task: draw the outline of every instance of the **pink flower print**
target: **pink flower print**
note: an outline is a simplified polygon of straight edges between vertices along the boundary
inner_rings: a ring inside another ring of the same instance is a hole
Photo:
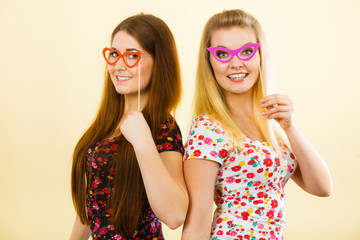
[[[95,162],[91,162],[93,163],[91,164],[93,168],[95,168],[96,170],[97,166]]]
[[[113,225],[108,225],[108,229],[112,231],[114,230],[114,229]]]
[[[216,151],[211,151],[210,154],[212,157],[217,157],[217,155],[218,155]]]
[[[227,177],[225,181],[230,184],[234,182],[235,181],[234,177],[229,177],[228,179]]]
[[[213,141],[210,137],[206,137],[203,142],[208,145],[210,145],[212,142]]]
[[[281,210],[278,214],[278,218],[282,218],[283,216],[283,212]]]
[[[123,237],[117,234],[114,236],[114,239],[117,240],[121,240],[122,238]]]
[[[260,229],[264,229],[264,226],[262,223],[258,224],[257,228],[258,227]]]
[[[232,230],[231,232],[230,230],[230,236],[235,237],[237,235],[236,231]]]
[[[87,152],[89,155],[92,151],[92,149],[90,147]]]
[[[254,186],[260,186],[261,185],[261,181],[255,181],[253,185]]]
[[[221,171],[219,171],[218,175],[221,176],[223,176],[223,172]]]
[[[92,209],[99,210],[99,207],[97,203],[95,203],[97,202],[93,203]]]

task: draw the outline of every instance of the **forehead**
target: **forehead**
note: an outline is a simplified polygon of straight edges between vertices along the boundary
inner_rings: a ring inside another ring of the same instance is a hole
[[[251,43],[256,43],[257,41],[255,33],[253,29],[249,27],[241,27],[233,26],[235,27],[220,28],[214,31],[211,37],[210,47],[211,46],[221,46],[232,49],[236,49],[241,47],[246,44]]]
[[[142,51],[143,49],[139,43],[135,38],[125,31],[119,31],[114,37],[112,42],[112,46],[111,47],[116,49],[120,51],[124,51],[127,49],[132,49],[134,48],[139,50]]]

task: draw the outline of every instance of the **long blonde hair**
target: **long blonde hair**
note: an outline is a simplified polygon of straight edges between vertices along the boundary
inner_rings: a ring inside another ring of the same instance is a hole
[[[229,109],[226,102],[224,91],[215,78],[211,65],[207,48],[210,47],[212,34],[218,29],[231,27],[250,28],[254,31],[257,41],[260,45],[259,51],[260,57],[260,69],[258,78],[253,88],[253,116],[257,127],[261,132],[266,141],[279,153],[280,153],[273,128],[269,121],[260,114],[264,110],[259,107],[259,102],[263,97],[267,95],[268,89],[268,82],[269,78],[267,62],[267,45],[263,31],[257,20],[249,14],[239,9],[233,10],[226,10],[211,17],[206,24],[202,36],[200,46],[196,79],[195,102],[194,116],[205,114],[213,116],[228,132],[227,136],[237,141],[242,140],[244,129],[240,129],[235,123],[230,116]]]

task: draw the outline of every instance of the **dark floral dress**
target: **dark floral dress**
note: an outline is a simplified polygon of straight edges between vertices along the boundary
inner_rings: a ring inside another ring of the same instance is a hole
[[[112,209],[106,207],[114,185],[115,170],[112,166],[113,158],[119,147],[119,141],[123,136],[119,136],[113,138],[100,140],[95,143],[88,149],[87,156],[87,166],[88,188],[87,200],[88,216],[93,239],[117,239],[115,240],[125,239],[124,237],[116,233],[111,221]],[[162,231],[161,221],[157,218],[152,210],[146,197],[145,197],[143,206],[139,220],[138,226],[131,239],[138,240],[149,239],[153,240],[158,239],[164,239]],[[157,138],[156,144],[158,152],[169,151],[176,151],[182,154],[184,153],[181,134],[180,130],[174,119],[171,116],[166,123],[162,124],[160,134]]]

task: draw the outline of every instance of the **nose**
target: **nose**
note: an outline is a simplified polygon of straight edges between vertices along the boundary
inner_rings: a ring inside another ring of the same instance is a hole
[[[126,70],[126,66],[124,62],[124,60],[125,59],[121,58],[112,66],[119,70]]]
[[[241,67],[245,65],[244,64],[243,60],[240,60],[237,56],[233,56],[233,57],[230,62],[230,67],[235,68]]]

